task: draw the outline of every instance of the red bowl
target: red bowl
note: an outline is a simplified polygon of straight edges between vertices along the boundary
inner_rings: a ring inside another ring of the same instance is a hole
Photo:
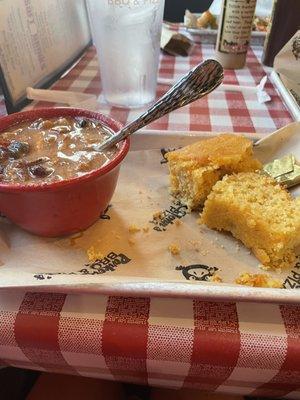
[[[121,162],[129,151],[129,138],[119,144],[119,150],[113,159],[105,165],[82,176],[52,183],[45,183],[28,185],[20,184],[0,183],[0,212],[16,224],[29,232],[42,236],[53,237],[71,234],[84,230],[97,221],[110,202],[116,186]],[[60,107],[62,108],[42,108],[13,114],[0,118],[0,132],[3,132],[13,125],[26,121],[33,121],[39,118],[47,118],[65,116],[93,118],[116,132],[121,128],[121,124],[102,114],[86,110]]]

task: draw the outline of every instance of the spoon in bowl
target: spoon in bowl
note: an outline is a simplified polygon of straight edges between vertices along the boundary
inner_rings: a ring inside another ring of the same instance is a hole
[[[203,62],[190,71],[182,78],[163,96],[145,112],[136,119],[128,124],[106,141],[97,146],[96,151],[102,151],[109,147],[114,145],[145,126],[167,114],[175,110],[195,101],[208,94],[218,87],[222,83],[223,77],[223,67],[216,61],[211,59]]]

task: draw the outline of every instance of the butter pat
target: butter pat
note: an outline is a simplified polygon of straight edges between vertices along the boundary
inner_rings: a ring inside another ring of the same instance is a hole
[[[276,159],[272,162],[265,165],[262,170],[272,177],[279,183],[284,184],[287,188],[292,187],[300,184],[300,167],[297,163],[294,156],[290,154],[279,159]]]

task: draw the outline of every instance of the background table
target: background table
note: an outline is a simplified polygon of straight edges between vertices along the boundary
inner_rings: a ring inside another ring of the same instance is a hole
[[[271,396],[291,398],[300,398],[300,306],[244,303],[225,303],[207,302],[197,299],[128,298],[93,295],[68,295],[52,293],[25,293],[21,291],[0,293],[0,364],[49,371],[176,388],[186,387],[255,396]],[[229,131],[262,134],[272,131],[293,121],[273,86],[269,81],[266,87],[273,101],[260,105],[255,94],[229,93],[217,92],[152,124],[151,128],[159,130]],[[54,89],[79,91],[100,95],[101,85],[95,52],[92,47],[74,69],[54,85]],[[160,77],[176,79],[203,59],[212,56],[213,50],[211,46],[196,46],[192,55],[188,58],[161,56]],[[239,71],[226,71],[225,83],[256,86],[266,73],[259,61],[261,49],[250,49],[247,61],[247,68]],[[140,110],[131,111],[100,104],[99,109],[124,123],[138,114]],[[166,90],[166,86],[158,85],[158,96]],[[30,106],[35,107],[49,105],[41,102]],[[0,112],[4,113],[3,104]]]
[[[292,119],[272,83],[268,81],[265,88],[273,101],[262,104],[258,103],[256,94],[252,93],[224,92],[214,92],[200,100],[170,114],[151,124],[150,128],[160,130],[200,131],[219,132],[223,131],[249,133],[266,133],[271,132],[291,122]],[[53,89],[75,91],[99,95],[101,94],[101,84],[98,64],[95,49],[91,48],[73,70],[55,84]],[[189,58],[161,55],[159,78],[170,78],[175,81],[204,59],[213,57],[214,53],[213,46],[209,45],[200,46],[195,44],[194,50]],[[264,69],[260,62],[262,48],[251,48],[248,54],[246,68],[239,70],[226,70],[224,83],[255,87],[266,74],[268,68]],[[134,119],[142,111],[138,109],[132,110],[106,106],[100,96],[102,103],[99,107],[100,111],[118,120],[123,124]],[[163,85],[158,85],[157,96],[162,96],[169,88]],[[53,106],[53,103],[39,102],[34,107]]]

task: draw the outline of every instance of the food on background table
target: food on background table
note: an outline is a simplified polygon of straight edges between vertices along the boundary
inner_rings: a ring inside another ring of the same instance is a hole
[[[188,28],[199,29],[211,29],[218,30],[218,25],[216,16],[214,15],[208,10],[202,13],[201,15],[192,13],[186,9],[184,17],[184,26]],[[267,32],[267,28],[270,21],[270,17],[264,17],[254,16],[252,31]]]
[[[104,130],[99,122],[83,118],[61,117],[44,120],[40,119],[33,122],[22,122],[0,134],[0,182],[4,183],[37,184],[62,180],[80,176],[98,168],[107,163],[117,153],[117,148],[108,149],[104,152],[98,152],[95,147],[108,138],[111,134]]]
[[[203,29],[207,28],[214,29],[218,29],[218,26],[216,18],[208,9],[207,11],[203,12],[200,17],[197,18],[197,28]]]
[[[184,20],[184,24],[187,28],[202,29],[208,29],[206,28],[214,29],[218,29],[218,25],[217,23],[216,16],[215,16],[208,10],[202,13],[201,15],[192,13],[188,10],[185,11]]]
[[[191,40],[183,34],[167,29],[163,26],[162,30],[160,46],[162,50],[171,55],[188,56],[191,50],[193,45]]]
[[[197,22],[198,16],[196,14],[192,13],[187,9],[186,9],[184,17],[184,25],[188,28],[196,28],[197,26]]]
[[[252,141],[244,137],[232,134],[222,134],[211,139],[203,140],[166,154],[170,172],[170,190],[172,195],[178,199],[192,210],[202,206],[215,183],[225,175],[240,172],[254,171],[262,167],[260,162],[253,158],[253,146]]]
[[[222,181],[217,182],[206,200],[200,221],[208,226],[209,228],[231,232],[234,237],[242,241],[246,247],[250,248],[264,266],[272,268],[292,267],[296,260],[295,248],[300,245],[300,199],[295,199],[272,178],[259,173],[249,172],[224,177]]]
[[[267,32],[267,28],[270,21],[270,17],[263,17],[255,16],[255,17],[253,21],[253,31]]]

